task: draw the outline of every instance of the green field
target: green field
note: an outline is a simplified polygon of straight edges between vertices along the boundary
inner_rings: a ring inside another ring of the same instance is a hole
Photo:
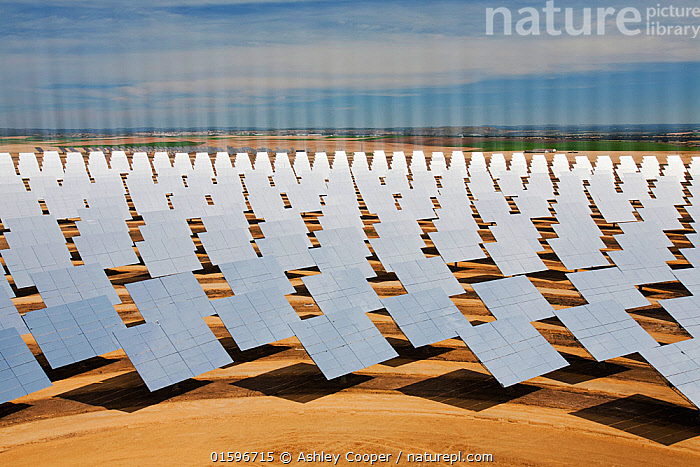
[[[477,147],[486,151],[519,151],[539,149],[555,149],[559,151],[628,151],[632,152],[643,151],[689,151],[698,148],[670,143],[661,143],[655,142],[610,140],[592,141],[567,141],[553,142],[519,141],[489,141],[476,141],[470,146]]]
[[[545,140],[532,140],[482,139],[447,137],[394,135],[377,137],[363,138],[367,140],[397,140],[404,141],[409,140],[416,145],[425,139],[430,140],[431,145],[436,145],[448,147],[468,147],[477,148],[487,152],[508,151],[522,151],[540,149],[555,149],[559,151],[627,151],[631,152],[646,151],[696,151],[700,148],[681,144],[644,141],[616,140]]]

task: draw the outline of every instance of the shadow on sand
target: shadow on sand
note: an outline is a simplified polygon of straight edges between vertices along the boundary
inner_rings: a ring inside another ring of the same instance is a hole
[[[0,419],[8,416],[25,409],[31,407],[31,405],[23,403],[17,403],[7,402],[0,405]]]
[[[300,403],[306,403],[330,395],[371,380],[371,376],[351,374],[328,381],[316,366],[308,363],[298,363],[292,365],[231,383],[233,385],[246,389],[259,392],[267,396],[274,396]]]
[[[231,337],[224,337],[219,339],[219,341],[234,361],[231,366],[233,366],[267,357],[292,349],[293,347],[285,345],[278,345],[268,344],[243,351],[240,350]]]
[[[74,376],[89,372],[96,369],[106,366],[119,361],[119,359],[109,359],[98,356],[86,360],[61,367],[56,369],[52,369],[42,352],[36,357],[49,379],[53,382],[70,378]]]
[[[454,350],[451,348],[441,347],[434,345],[428,345],[417,348],[414,347],[406,340],[399,339],[388,337],[387,340],[400,356],[381,363],[383,365],[395,368],[407,364],[417,361],[429,359]]]
[[[100,406],[110,410],[117,410],[132,413],[144,408],[152,406],[202,387],[211,382],[190,379],[171,386],[150,392],[136,371],[132,371],[58,395],[59,397],[95,406]]]
[[[538,387],[521,383],[504,389],[492,376],[465,369],[461,369],[436,377],[425,380],[397,389],[404,394],[446,404],[463,409],[478,412],[519,398],[538,390]]]
[[[630,369],[625,366],[609,362],[598,362],[592,359],[582,357],[568,353],[560,352],[565,359],[569,362],[569,366],[544,375],[545,377],[568,384],[572,385],[588,381],[595,379],[608,377],[628,370]]]
[[[615,400],[571,413],[578,417],[615,428],[640,437],[668,446],[700,435],[700,426],[698,422],[698,410],[673,405],[663,401],[642,395],[638,394]]]

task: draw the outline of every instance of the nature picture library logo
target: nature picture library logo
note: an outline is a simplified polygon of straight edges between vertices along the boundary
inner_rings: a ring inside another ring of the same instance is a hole
[[[636,36],[642,34],[653,36],[668,36],[698,38],[700,34],[700,6],[679,6],[658,4],[644,8],[628,7],[617,8],[612,6],[595,8],[587,7],[576,8],[570,7],[563,8],[556,6],[554,0],[548,0],[542,8],[531,6],[515,9],[506,7],[486,8],[486,35],[507,35],[532,36],[543,35],[557,36],[564,35],[577,36],[604,35],[616,31],[626,36]]]

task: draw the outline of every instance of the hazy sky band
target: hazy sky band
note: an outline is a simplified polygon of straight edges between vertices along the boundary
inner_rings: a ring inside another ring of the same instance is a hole
[[[32,1],[0,4],[0,127],[19,128],[216,127],[393,127],[402,126],[543,124],[700,123],[698,39],[648,36],[624,37],[612,29],[604,36],[570,37],[485,36],[485,9],[504,5],[514,10],[527,6],[542,8],[546,2],[416,2],[412,1],[352,2],[191,2],[171,1],[115,2],[62,1],[51,6]],[[601,2],[557,2],[557,6],[577,8],[602,6],[620,8],[630,4]],[[646,4],[635,1],[634,6],[643,10]]]

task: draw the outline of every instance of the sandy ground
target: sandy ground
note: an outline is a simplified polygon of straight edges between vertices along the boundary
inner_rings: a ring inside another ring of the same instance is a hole
[[[278,465],[281,452],[292,453],[292,465],[298,465],[299,452],[340,454],[340,465],[358,465],[345,460],[346,453],[391,454],[389,465],[410,464],[408,454],[439,453],[492,454],[494,463],[505,465],[700,465],[700,425],[696,409],[678,394],[637,354],[597,364],[556,318],[534,324],[568,361],[571,366],[507,389],[501,388],[460,340],[454,339],[415,350],[384,311],[368,314],[400,356],[338,380],[327,382],[295,338],[241,352],[216,316],[206,321],[235,361],[232,365],[150,394],[122,350],[53,371],[30,336],[24,337],[55,385],[0,407],[0,465],[210,465],[212,452],[274,451],[274,462],[247,462],[253,465]],[[629,313],[660,342],[670,343],[691,337],[655,302],[660,299],[689,295],[677,282],[643,288],[652,305]],[[473,324],[493,320],[469,284],[502,277],[491,259],[450,265],[466,292],[452,299]],[[548,247],[540,255],[550,271],[529,275],[536,286],[556,308],[585,303],[564,275],[565,269]],[[150,277],[142,264],[107,271],[123,302],[117,309],[128,325],[142,321],[123,284]],[[197,237],[193,238],[204,269],[195,274],[211,299],[233,294],[216,267],[212,267]],[[287,274],[298,292],[287,297],[302,318],[320,313],[300,279],[318,271],[310,269]],[[379,276],[369,281],[381,297],[405,293],[394,274],[385,273],[375,256],[369,259]],[[45,306],[36,289],[24,289],[14,301],[22,313]],[[685,230],[670,232],[677,258],[672,267],[687,265],[677,250],[688,246],[689,217],[682,211]],[[621,230],[596,217],[609,249],[620,249],[612,237]],[[82,264],[70,238],[78,234],[73,221],[60,221],[76,264]],[[544,238],[552,237],[551,219],[535,221]],[[138,219],[129,222],[133,240],[139,241]],[[321,228],[315,215],[305,217],[311,231]],[[371,225],[377,217],[364,217],[368,236],[376,235]],[[438,254],[426,234],[426,255]],[[200,221],[190,223],[193,233],[204,231]],[[490,242],[486,224],[480,223],[482,237]],[[422,222],[424,233],[435,229],[432,222]],[[260,238],[260,228],[252,224],[251,233]],[[6,248],[5,238],[0,238],[0,248]]]

